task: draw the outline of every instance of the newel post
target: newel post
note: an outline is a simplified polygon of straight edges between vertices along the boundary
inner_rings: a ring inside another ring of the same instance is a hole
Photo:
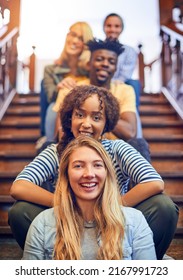
[[[34,92],[35,90],[35,64],[36,62],[35,49],[37,47],[33,46],[32,47],[33,51],[30,57],[29,70],[29,87],[31,92]]]

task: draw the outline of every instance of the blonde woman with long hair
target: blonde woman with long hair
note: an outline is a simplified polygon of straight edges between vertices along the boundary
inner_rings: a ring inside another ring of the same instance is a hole
[[[82,22],[77,22],[70,26],[69,31],[67,35],[73,38],[77,37],[77,33],[75,32],[76,28],[78,30],[79,28],[80,32],[80,36],[78,36],[78,40],[82,41],[84,45],[83,46],[83,50],[78,59],[78,66],[82,68],[83,69],[88,70],[87,65],[88,62],[90,58],[90,52],[86,44],[93,36],[92,30],[88,23],[84,22],[80,21]],[[68,62],[68,60],[67,45],[65,44],[64,48],[60,56],[55,62],[55,64],[60,65],[67,64]],[[67,41],[67,36],[66,39]]]
[[[134,259],[138,260],[147,259],[156,259],[155,251],[152,233],[144,217],[141,212],[133,208],[123,207],[120,204],[120,195],[112,163],[107,153],[99,141],[87,136],[80,136],[69,143],[63,152],[61,158],[59,170],[59,176],[54,197],[54,208],[49,209],[42,212],[34,219],[29,229],[27,236],[24,250],[23,259],[45,259],[68,260],[92,259],[107,260]]]
[[[58,91],[65,86],[66,83],[69,88],[69,84],[73,85],[73,81],[84,78],[84,77],[88,76],[88,68],[87,64],[90,58],[90,52],[86,44],[88,41],[93,39],[93,34],[92,30],[90,26],[87,22],[82,21],[78,21],[70,26],[69,30],[67,34],[64,46],[59,58],[53,63],[55,64],[47,65],[44,69],[44,75],[43,79],[41,83],[41,87],[40,96],[41,100],[40,104],[41,108],[41,137],[37,143],[37,150],[41,146],[43,142],[47,140],[49,141],[53,140],[54,136],[54,128],[52,132],[48,131],[45,127],[46,122],[56,118],[56,114],[52,111],[52,107],[56,99]]]

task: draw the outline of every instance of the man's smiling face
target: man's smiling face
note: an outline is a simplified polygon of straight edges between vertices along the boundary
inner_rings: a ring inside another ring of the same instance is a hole
[[[94,51],[93,51],[91,55],[90,66],[90,83],[99,86],[104,86],[105,88],[105,85],[110,83],[111,79],[113,76],[116,70],[117,58],[117,54],[113,51],[105,49],[99,49]]]

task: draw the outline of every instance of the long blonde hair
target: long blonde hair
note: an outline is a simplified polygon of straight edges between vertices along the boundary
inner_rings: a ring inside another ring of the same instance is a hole
[[[81,244],[81,240],[83,225],[84,222],[79,208],[69,182],[68,173],[69,158],[73,151],[80,147],[86,146],[96,151],[103,160],[107,173],[104,187],[95,204],[94,211],[94,215],[97,226],[97,234],[100,234],[101,239],[101,243],[98,250],[97,259],[109,260],[118,259],[122,259],[123,256],[122,251],[122,243],[124,236],[124,217],[121,209],[119,189],[117,184],[116,177],[112,163],[107,153],[100,142],[90,137],[84,136],[79,136],[68,144],[62,155],[59,170],[59,176],[54,197],[54,205],[56,220],[56,240],[54,248],[54,258],[57,260],[70,260],[68,259],[77,260],[82,259]]]
[[[78,63],[78,67],[85,69],[87,69],[87,64],[90,58],[90,52],[86,44],[88,41],[93,39],[93,33],[91,28],[88,23],[84,22],[77,22],[70,26],[69,31],[73,28],[78,26],[81,28],[82,32],[83,41],[84,45],[84,49],[79,58]],[[67,62],[67,57],[65,49],[65,45],[59,59],[59,63],[62,64],[66,62]]]

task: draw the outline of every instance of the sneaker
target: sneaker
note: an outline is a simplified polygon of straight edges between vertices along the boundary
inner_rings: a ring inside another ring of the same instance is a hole
[[[166,254],[163,256],[163,260],[173,260],[175,259],[170,256]]]

